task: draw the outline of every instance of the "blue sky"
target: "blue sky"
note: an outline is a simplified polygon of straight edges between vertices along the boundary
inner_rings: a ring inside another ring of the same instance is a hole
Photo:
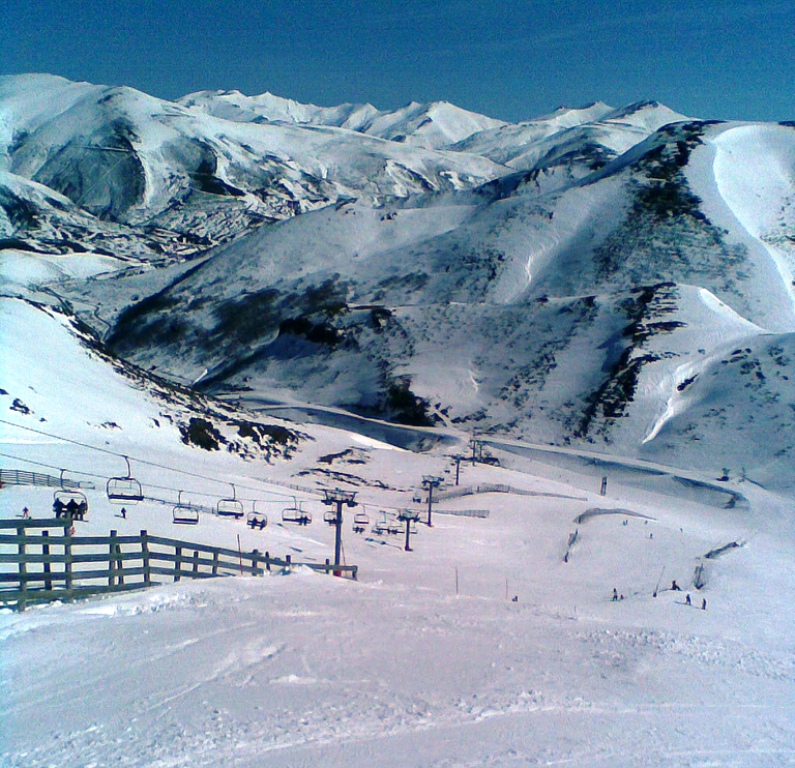
[[[237,89],[251,95],[266,91],[324,107],[346,102],[369,102],[382,109],[392,109],[411,101],[446,100],[473,111],[512,121],[533,118],[561,106],[580,106],[597,99],[618,107],[641,99],[654,99],[693,117],[758,120],[795,120],[795,0],[657,0],[653,3],[619,0],[291,0],[0,0],[0,24],[4,30],[0,54],[0,74],[46,72],[95,83],[132,86],[164,99],[203,89]]]

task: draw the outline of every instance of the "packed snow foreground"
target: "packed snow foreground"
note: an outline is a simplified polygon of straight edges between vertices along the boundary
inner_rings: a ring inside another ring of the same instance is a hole
[[[1,299],[0,314],[5,350],[0,362],[0,464],[94,482],[87,521],[75,523],[79,535],[151,533],[319,563],[333,555],[333,530],[322,522],[321,487],[351,489],[370,519],[414,505],[424,475],[441,477],[430,528],[419,522],[408,553],[401,537],[352,532],[353,509],[345,512],[344,559],[359,566],[358,581],[321,575],[302,567],[264,575],[171,583],[123,595],[0,612],[0,765],[17,766],[482,766],[779,766],[795,764],[795,677],[791,503],[739,478],[724,479],[517,443],[490,448],[501,466],[461,460],[458,489],[453,455],[469,455],[468,436],[451,433],[420,455],[336,428],[282,423],[297,434],[290,450],[264,459],[244,452],[208,451],[181,439],[179,425],[197,404],[166,397],[145,377],[134,380],[87,346],[60,312],[19,299]],[[246,506],[267,511],[270,523],[262,532],[203,511],[199,525],[185,530],[170,521],[178,490],[206,508],[229,493],[231,483]],[[18,519],[26,505],[33,517],[51,517],[52,489],[8,484],[0,490],[2,518]],[[127,509],[126,520],[105,495],[104,478],[122,474],[126,455],[148,499]],[[312,525],[292,528],[278,514],[285,505],[299,501],[315,512]],[[692,582],[699,565],[705,585],[697,591]]]

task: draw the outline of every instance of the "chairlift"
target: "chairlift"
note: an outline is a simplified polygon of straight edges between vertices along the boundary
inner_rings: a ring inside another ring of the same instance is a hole
[[[389,534],[390,535],[395,535],[400,531],[396,523],[393,519],[388,518],[386,510],[381,510],[381,519],[375,522],[371,530],[377,535]]]
[[[256,509],[256,501],[254,501],[252,505],[252,511],[247,514],[247,525],[253,529],[263,530],[268,525],[268,516],[263,512],[258,512]]]
[[[197,507],[188,503],[182,503],[181,498],[181,491],[178,492],[178,503],[172,509],[173,524],[185,524],[194,525],[199,523],[199,511]]]
[[[61,469],[60,478],[61,487],[54,492],[53,510],[55,514],[56,518],[66,517],[70,517],[77,520],[84,521],[88,512],[88,504],[87,497],[81,492],[77,490],[65,488],[64,481],[64,474],[65,470]]]
[[[67,489],[65,486],[64,476],[65,470],[61,468],[60,475],[60,488],[54,492],[54,496],[53,509],[57,518],[68,516],[80,520],[84,520],[88,510],[88,502],[84,493],[74,489]]]
[[[127,475],[124,477],[112,477],[107,481],[106,490],[107,499],[113,503],[132,504],[140,502],[144,499],[141,486],[138,480],[131,476],[130,463],[128,457],[124,456],[127,467]]]
[[[301,525],[309,525],[312,521],[312,517],[311,513],[303,509],[300,504],[294,501],[293,507],[284,508],[282,512],[282,522]]]
[[[262,530],[268,525],[268,519],[266,513],[256,512],[249,512],[247,516],[247,525],[253,529],[259,528],[258,529]]]
[[[370,517],[366,512],[362,511],[355,513],[353,523],[353,531],[359,534],[363,533],[368,525],[370,524]]]
[[[325,510],[323,517],[324,522],[331,526],[335,526],[337,523],[337,515],[336,511],[332,510]]]
[[[244,508],[242,502],[236,499],[236,492],[234,484],[230,484],[233,490],[233,494],[232,498],[227,498],[219,500],[216,507],[216,513],[221,516],[233,517],[237,519],[242,518],[244,514]]]

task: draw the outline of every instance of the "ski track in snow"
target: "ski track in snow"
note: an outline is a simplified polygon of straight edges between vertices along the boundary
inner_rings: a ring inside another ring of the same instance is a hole
[[[331,758],[334,765],[350,753],[365,755],[373,765],[392,765],[391,746],[420,738],[434,744],[495,729],[530,734],[541,743],[537,752],[502,754],[496,741],[486,761],[452,762],[438,756],[423,765],[478,765],[561,764],[584,759],[622,765],[666,765],[666,760],[696,766],[711,758],[722,766],[764,765],[790,759],[795,752],[782,746],[675,750],[675,737],[662,740],[658,753],[647,754],[636,742],[651,736],[673,720],[688,738],[697,738],[692,723],[716,716],[744,728],[758,731],[763,723],[787,722],[789,712],[784,699],[733,701],[731,690],[669,692],[667,700],[636,693],[623,700],[597,693],[607,677],[644,678],[650,665],[677,670],[676,677],[695,675],[701,683],[728,674],[735,683],[759,677],[791,688],[795,678],[792,655],[760,652],[738,642],[673,632],[603,628],[583,631],[581,621],[537,627],[540,615],[534,610],[509,612],[500,622],[492,604],[483,616],[457,610],[451,615],[428,593],[416,603],[404,605],[406,624],[443,641],[477,627],[486,634],[477,647],[494,649],[492,663],[475,649],[481,671],[499,666],[503,671],[469,695],[437,689],[433,679],[451,685],[443,671],[443,650],[431,647],[429,669],[437,669],[425,683],[414,669],[410,681],[398,682],[402,664],[416,665],[424,645],[413,641],[407,653],[389,647],[390,662],[381,664],[371,648],[366,651],[356,679],[318,677],[315,668],[330,661],[286,643],[272,644],[267,622],[243,621],[237,625],[213,629],[202,625],[198,636],[191,635],[125,667],[125,676],[132,679],[143,671],[143,663],[165,669],[182,652],[199,651],[200,674],[190,683],[170,688],[168,695],[145,694],[147,684],[131,697],[129,705],[108,716],[90,716],[85,727],[70,729],[61,722],[45,744],[1,755],[11,768],[59,765],[212,766],[231,758],[238,765],[313,765]],[[576,733],[599,728],[634,731],[625,748],[610,749],[601,738],[586,751],[571,744],[571,754],[548,743],[562,722]],[[99,618],[113,622],[147,619],[147,626],[165,613],[121,611]],[[312,627],[317,616],[310,610],[282,610],[282,620],[297,619]],[[272,676],[268,670],[287,654],[296,661],[295,672]],[[100,613],[88,609],[73,617],[94,625]],[[182,613],[193,613],[197,601],[171,602]],[[126,652],[112,639],[106,653],[118,659]],[[561,675],[576,689],[565,695],[560,688]],[[200,604],[211,607],[215,602],[209,589]],[[102,677],[81,684],[102,689]],[[539,684],[521,687],[528,674]],[[542,760],[544,743],[550,751],[550,761]],[[300,628],[295,629],[304,646],[308,642]],[[325,636],[329,622],[316,627]],[[371,627],[380,626],[384,618],[376,617]]]

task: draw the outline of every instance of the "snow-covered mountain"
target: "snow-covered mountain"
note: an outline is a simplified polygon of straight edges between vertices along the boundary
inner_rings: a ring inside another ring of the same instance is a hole
[[[540,197],[532,180],[490,197],[375,209],[359,203],[324,209],[242,237],[122,316],[110,340],[116,350],[142,364],[154,364],[214,392],[231,392],[253,401],[300,400],[413,421],[444,422],[544,442],[597,442],[620,452],[704,466],[726,466],[730,435],[745,434],[755,447],[744,469],[766,483],[781,475],[792,453],[794,389],[790,373],[793,322],[791,241],[781,233],[791,231],[790,190],[748,172],[743,183],[721,165],[724,151],[747,135],[769,146],[767,161],[786,165],[795,132],[782,126],[715,126],[692,122],[658,132],[629,157],[622,156],[582,182]],[[777,210],[776,236],[755,234],[738,223],[753,216],[743,205],[757,194],[764,195],[766,211]],[[719,444],[704,452],[698,426],[713,418],[726,427]],[[755,192],[734,187],[751,182]]]
[[[58,289],[103,334],[117,354],[174,379],[260,407],[275,403],[333,408],[410,423],[454,425],[463,430],[541,443],[595,445],[607,451],[746,475],[761,482],[792,486],[793,391],[795,132],[790,125],[726,123],[688,119],[653,101],[616,109],[600,103],[510,126],[446,104],[412,105],[388,114],[360,104],[321,109],[266,94],[249,98],[237,92],[201,92],[167,103],[130,89],[77,84],[43,75],[0,80],[0,104],[4,108],[1,203],[7,247],[60,254],[90,251],[103,267],[112,259],[149,263],[146,271],[71,283]],[[740,433],[748,443],[747,458],[738,458],[733,443]]]
[[[46,75],[0,77],[0,101],[5,117],[0,135],[0,170],[11,175],[0,180],[4,214],[0,229],[50,250],[63,246],[50,234],[39,238],[38,228],[54,229],[90,249],[95,239],[64,218],[70,207],[61,196],[99,221],[136,227],[127,250],[162,252],[168,240],[178,242],[177,250],[190,251],[230,238],[248,228],[332,203],[341,198],[360,197],[372,202],[430,192],[447,192],[469,187],[500,175],[503,169],[488,158],[456,152],[441,152],[377,138],[387,127],[370,135],[337,127],[329,120],[306,125],[300,110],[296,121],[269,121],[258,114],[247,120],[219,118],[202,103],[192,106],[159,100],[130,88],[79,84]],[[456,127],[464,118],[448,116],[456,110],[437,106],[442,125],[456,141],[467,134]],[[44,201],[37,200],[32,182],[42,184],[60,194]],[[495,125],[495,121],[472,119],[471,125]],[[107,249],[121,252],[120,243],[112,242]],[[402,114],[395,124],[409,118]]]
[[[216,117],[237,122],[276,123],[338,127],[397,142],[403,142],[418,147],[441,149],[465,140],[472,135],[506,126],[504,122],[464,110],[447,102],[436,102],[425,104],[413,102],[395,111],[380,111],[369,104],[347,104],[329,108],[306,105],[268,93],[250,97],[235,91],[203,91],[182,97],[178,103]]]

